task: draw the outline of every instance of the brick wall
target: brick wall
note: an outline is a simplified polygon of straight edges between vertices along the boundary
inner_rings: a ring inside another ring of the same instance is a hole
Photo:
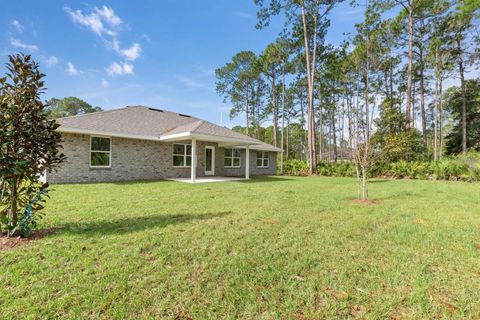
[[[158,179],[180,177],[190,177],[190,168],[181,168],[173,167],[172,143],[111,137],[111,168],[90,168],[90,135],[64,133],[63,138],[63,152],[68,158],[56,172],[47,173],[47,181],[51,183],[67,183],[113,181]],[[197,177],[205,176],[205,145],[215,146],[215,176],[244,176],[245,170],[245,150],[241,150],[241,168],[224,168],[224,150],[215,143],[197,141]],[[276,171],[276,153],[269,153],[269,168],[256,168],[256,151],[251,151],[250,158],[250,175],[274,175]],[[177,143],[191,143],[189,140]]]
[[[276,152],[269,152],[269,168],[260,168],[256,166],[256,160],[257,152],[254,150],[250,150],[250,161],[249,167],[251,176],[260,175],[276,175]],[[240,164],[240,168],[228,168],[224,167],[224,148],[218,148],[218,152],[217,161],[219,161],[220,166],[218,175],[227,176],[245,176],[245,170],[246,150],[242,149],[240,151],[241,157]]]

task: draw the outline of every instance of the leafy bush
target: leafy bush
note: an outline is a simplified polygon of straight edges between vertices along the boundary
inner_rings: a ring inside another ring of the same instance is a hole
[[[299,176],[303,176],[308,175],[308,162],[303,160],[293,159],[284,162],[283,171],[284,169],[284,174],[289,175]],[[278,164],[276,168],[279,168]]]
[[[480,153],[471,152],[465,155],[461,155],[453,157],[447,157],[438,162],[418,161],[413,161],[409,162],[404,160],[393,162],[376,161],[372,163],[369,172],[369,177],[382,177],[399,179],[404,178],[425,180],[430,179],[447,180],[480,181]],[[341,162],[335,163],[319,162],[317,166],[317,174],[324,176],[349,177],[356,177],[355,168],[353,162]],[[284,173],[288,175],[307,175],[308,171],[308,165],[307,161],[297,160],[289,160],[284,163]]]
[[[330,171],[332,172],[331,176],[344,177],[351,177],[356,175],[355,172],[355,167],[353,163],[351,162],[341,162],[339,163],[331,163],[330,166]]]
[[[5,229],[8,236],[20,235],[28,237],[37,220],[42,217],[43,204],[48,191],[48,184],[43,184],[39,178],[43,173],[52,171],[65,160],[65,156],[59,152],[61,140],[61,134],[56,130],[59,125],[54,121],[47,119],[46,106],[40,99],[40,95],[44,93],[44,75],[40,72],[38,64],[32,60],[30,55],[17,54],[9,56],[9,61],[6,65],[7,72],[5,77],[0,77],[0,236]]]
[[[317,173],[318,175],[329,176],[333,176],[334,174],[334,165],[333,163],[323,162],[319,162],[317,165]]]
[[[480,181],[480,152],[469,152],[468,154],[462,155],[457,156],[458,161],[462,162],[465,167],[467,172],[466,171],[465,177],[466,177],[468,181]]]
[[[406,132],[391,134],[386,134],[376,133],[373,138],[372,142],[374,146],[378,151],[377,157],[385,162],[412,161],[424,160],[426,152],[422,139],[421,133],[417,129],[413,129]]]
[[[356,175],[355,171],[355,167],[353,163],[351,162],[342,162],[334,165],[335,171],[335,176],[342,177],[352,177]]]

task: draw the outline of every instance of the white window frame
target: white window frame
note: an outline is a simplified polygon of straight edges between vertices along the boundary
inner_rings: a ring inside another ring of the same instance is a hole
[[[256,158],[256,162],[257,168],[269,168],[269,163],[270,163],[269,159],[269,155],[268,151],[257,151]],[[258,162],[257,162],[260,158],[262,161],[262,165],[260,166],[258,166]],[[267,164],[265,167],[264,163],[264,160],[267,160]],[[261,154],[261,158],[258,157],[259,152]]]
[[[224,168],[240,168],[241,166],[241,150],[237,148],[224,148],[224,158],[223,165],[224,163]],[[231,159],[232,166],[226,166],[225,163],[225,159],[227,158]],[[232,155],[232,156],[229,157],[225,156],[225,150],[232,150]],[[233,163],[234,163],[233,159],[235,159],[238,158],[239,160],[239,164],[238,166],[234,166]],[[234,152],[233,150],[238,150],[240,154],[239,157],[234,157]]]
[[[215,147],[213,146],[205,146],[205,175],[212,176],[216,175],[215,174]],[[212,150],[212,161],[211,165],[212,165],[211,171],[206,171],[207,163],[206,150],[208,149]]]
[[[172,166],[175,168],[191,168],[191,165],[187,165],[187,161],[186,160],[188,155],[187,154],[187,146],[190,146],[191,150],[191,152],[193,152],[192,147],[192,145],[187,143],[173,143],[172,146]],[[182,166],[178,166],[174,165],[174,157],[176,156],[183,156],[184,158],[184,165]],[[184,154],[175,154],[174,151],[175,148],[173,147],[176,145],[183,145],[184,147]],[[192,163],[192,153],[190,156]]]
[[[89,153],[89,164],[90,168],[111,168],[112,161],[112,138],[109,136],[91,135],[90,138],[90,144],[89,148],[90,152]],[[110,143],[109,142],[110,147],[110,151],[102,151],[92,150],[92,139],[94,138],[104,138],[109,139]],[[92,152],[99,153],[108,153],[109,155],[109,164],[108,166],[98,165],[92,165],[91,161],[92,157]]]

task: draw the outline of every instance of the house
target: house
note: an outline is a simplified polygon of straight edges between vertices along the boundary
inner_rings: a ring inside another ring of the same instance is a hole
[[[276,156],[280,149],[226,128],[188,115],[142,106],[131,106],[123,108],[57,119],[60,126],[57,130],[62,133],[63,143],[63,152],[67,157],[66,162],[61,165],[59,169],[46,175],[46,180],[51,183],[69,183],[179,178],[188,178],[190,182],[195,182],[198,177],[243,177],[247,179],[254,175],[272,175],[276,173]]]

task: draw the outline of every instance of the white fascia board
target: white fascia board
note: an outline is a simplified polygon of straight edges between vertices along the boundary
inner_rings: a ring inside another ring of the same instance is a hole
[[[60,126],[56,131],[63,133],[70,133],[90,135],[103,136],[126,138],[142,140],[159,141],[161,140],[160,137],[150,136],[145,136],[122,133],[103,131],[84,129],[73,128],[64,126]]]
[[[162,141],[176,141],[185,140],[185,138],[187,138],[192,137],[191,132],[182,132],[180,133],[174,134],[161,136],[160,139]]]
[[[279,153],[284,151],[280,148],[279,148],[272,146],[253,145],[252,145],[250,147],[251,150],[266,151],[275,152]]]
[[[245,148],[248,144],[251,150],[256,150],[277,152],[281,152],[281,149],[273,147],[262,147],[261,145],[257,145],[254,141],[217,136],[186,132],[158,137],[152,136],[145,136],[122,133],[94,130],[73,128],[64,126],[60,126],[56,131],[63,133],[72,133],[79,134],[103,136],[125,138],[141,140],[158,141],[180,141],[189,138],[195,138],[198,140],[214,142],[218,142],[220,147],[232,147]]]
[[[248,146],[250,150],[261,151],[278,152],[282,152],[282,149],[273,146],[269,146],[257,145],[253,144]],[[232,146],[232,147],[240,149],[246,149],[246,147],[242,145],[243,146],[238,146],[238,145],[236,146]]]
[[[194,137],[198,140],[214,142],[222,143],[226,144],[247,145],[251,145],[255,144],[255,142],[247,139],[243,139],[226,137],[211,135],[195,133],[194,134],[193,132],[192,137]]]

